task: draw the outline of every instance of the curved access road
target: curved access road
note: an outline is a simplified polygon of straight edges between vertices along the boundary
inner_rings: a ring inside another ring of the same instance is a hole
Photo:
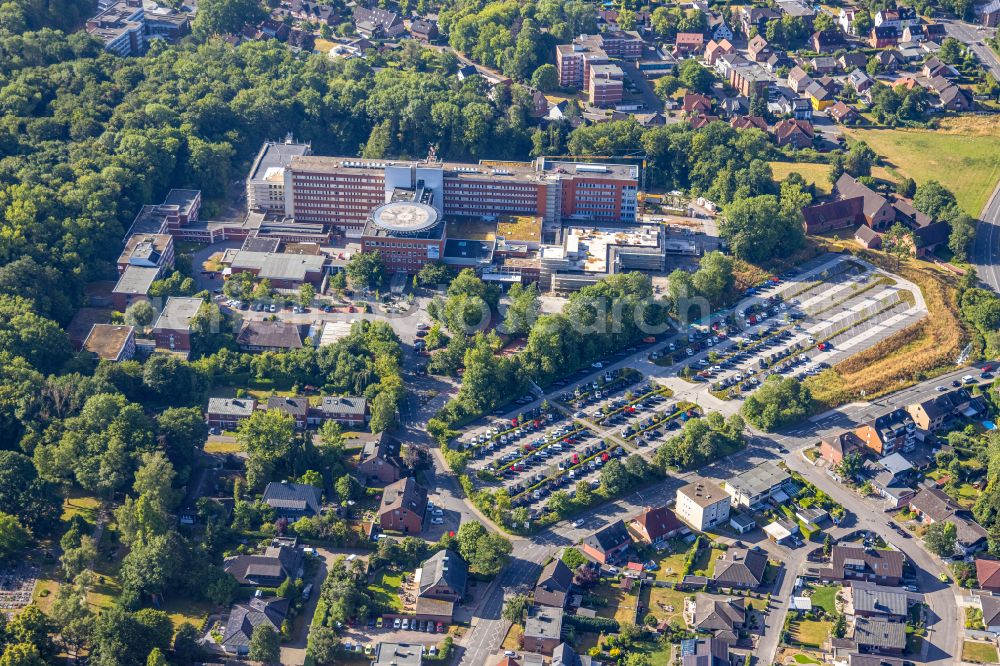
[[[976,237],[973,245],[972,260],[981,281],[994,290],[1000,293],[1000,185],[999,183],[980,215]]]

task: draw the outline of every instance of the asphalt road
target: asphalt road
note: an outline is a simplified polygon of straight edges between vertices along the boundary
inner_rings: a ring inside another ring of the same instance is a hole
[[[948,35],[957,39],[968,46],[976,55],[984,66],[994,74],[1000,81],[1000,60],[990,47],[986,44],[985,39],[993,35],[995,31],[994,29],[984,29],[980,30],[978,26],[957,20],[939,19],[940,22],[945,24],[945,28]]]
[[[1000,292],[1000,243],[1000,185],[994,192],[981,213],[977,228],[977,234],[973,245],[972,260],[981,281],[994,290]]]

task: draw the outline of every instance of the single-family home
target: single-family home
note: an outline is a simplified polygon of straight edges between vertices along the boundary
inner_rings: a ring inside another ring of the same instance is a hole
[[[977,583],[980,589],[996,593],[1000,593],[1000,560],[977,558],[975,560]]]
[[[319,515],[321,511],[321,489],[307,484],[282,481],[268,483],[263,494],[263,502],[274,509],[279,516],[294,521],[301,517]]]
[[[842,33],[838,30],[832,28],[827,30],[813,32],[810,40],[814,51],[817,53],[832,53],[845,47],[845,42]]]
[[[346,427],[363,427],[367,420],[367,399],[361,396],[325,396],[317,409],[312,412],[310,418],[323,422],[330,420],[334,421]]]
[[[675,47],[673,54],[678,57],[688,56],[704,51],[704,35],[701,33],[677,33],[675,41]]]
[[[681,641],[680,651],[681,657],[681,666],[732,666],[732,656],[729,651],[729,642],[715,638],[697,638],[695,639],[685,639]]]
[[[992,594],[979,594],[980,609],[982,612],[982,621],[983,625],[987,631],[995,634],[1000,633],[1000,597]]]
[[[302,397],[280,396],[270,396],[266,404],[266,410],[277,410],[290,416],[294,419],[296,429],[302,430],[306,428],[308,424],[308,419],[309,403],[308,398]]]
[[[787,118],[778,122],[773,129],[776,144],[780,147],[788,145],[798,149],[807,148],[812,146],[814,135],[813,127],[811,122],[803,120],[797,120],[793,118]]]
[[[689,600],[685,601],[684,619],[690,629],[700,632],[712,632],[716,638],[735,644],[738,631],[742,628],[746,620],[745,598],[739,597],[733,597],[699,593],[693,602]]]
[[[422,531],[424,517],[427,507],[427,491],[411,477],[407,477],[385,487],[378,515],[381,528],[387,531],[401,532],[405,534],[418,534]]]
[[[970,512],[962,507],[940,489],[932,487],[921,489],[909,502],[910,509],[917,515],[924,524],[932,524],[938,522],[950,522],[956,526],[956,553],[967,556],[986,547],[988,532],[976,522]]]
[[[852,107],[841,101],[838,101],[828,108],[827,112],[832,119],[843,125],[851,125],[860,121],[861,117],[859,113]]]
[[[749,59],[755,62],[761,62],[766,61],[773,51],[765,38],[760,33],[749,40],[747,48]]]
[[[262,554],[243,554],[226,558],[223,565],[224,570],[235,578],[241,586],[277,587],[285,580],[301,577],[302,557],[298,548],[282,545],[272,546],[267,547]]]
[[[956,85],[951,85],[939,94],[939,99],[941,108],[949,111],[959,112],[963,112],[972,110],[974,106],[973,98],[967,90],[963,89]]]
[[[658,545],[687,529],[671,509],[665,506],[655,508],[645,507],[643,511],[629,521],[628,526],[629,530],[639,542],[651,545]]]
[[[400,456],[401,443],[396,439],[385,434],[381,433],[364,442],[360,455],[358,467],[358,473],[370,479],[376,480],[382,484],[392,483],[398,481],[407,469]]]
[[[852,52],[850,53],[845,53],[838,57],[838,61],[843,71],[849,72],[855,70],[853,69],[865,68],[867,63],[868,58],[864,53],[858,52]]]
[[[632,544],[627,528],[621,520],[617,520],[590,535],[584,539],[581,545],[581,550],[587,555],[602,564],[606,564],[615,559],[616,555],[626,550]]]
[[[755,589],[763,583],[766,569],[768,563],[766,554],[762,550],[730,547],[716,560],[712,580],[716,587],[721,588]]]
[[[904,555],[899,551],[854,546],[834,545],[831,551],[831,565],[829,569],[821,570],[819,574],[822,580],[845,583],[861,580],[888,586],[899,586],[902,578]]]
[[[559,558],[555,558],[544,567],[534,590],[534,603],[538,605],[549,606],[557,608],[565,608],[573,585],[574,574],[566,564]]]
[[[701,113],[711,113],[712,101],[710,97],[699,93],[686,93],[683,98],[682,107],[685,114],[694,115]]]
[[[450,623],[454,614],[454,605],[461,602],[465,595],[468,572],[468,566],[464,559],[454,551],[446,549],[438,551],[426,560],[416,572],[415,581],[417,588],[416,613],[418,618]]]
[[[848,83],[859,95],[863,94],[875,85],[876,81],[864,70],[859,68],[852,71],[848,76]]]
[[[872,48],[879,49],[883,49],[897,45],[899,41],[899,29],[889,26],[874,26],[871,31],[869,37],[869,44]]]
[[[229,617],[222,635],[221,646],[226,653],[236,655],[247,655],[254,630],[259,626],[266,626],[279,635],[289,609],[289,599],[274,597],[255,597],[246,602],[237,603],[230,610]]]
[[[863,617],[892,620],[906,620],[908,605],[908,598],[906,593],[898,589],[879,586],[863,582],[853,582],[849,590],[850,603],[847,608],[857,617]]]
[[[874,654],[886,654],[897,655],[902,653],[906,645],[906,624],[902,622],[859,617],[855,619],[854,632],[852,639],[860,652]]]
[[[850,431],[844,431],[837,435],[831,436],[823,439],[820,444],[820,454],[823,459],[829,462],[833,465],[838,465],[843,461],[844,457],[863,448],[865,444],[860,441],[854,433]]]

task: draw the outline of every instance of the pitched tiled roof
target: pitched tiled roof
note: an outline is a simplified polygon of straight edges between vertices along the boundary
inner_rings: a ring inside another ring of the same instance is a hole
[[[901,616],[905,616],[907,612],[907,597],[905,593],[890,589],[859,587],[855,586],[853,590],[853,604],[856,611]]]
[[[664,506],[656,508],[647,508],[632,520],[644,527],[650,539],[655,540],[660,538],[682,527],[682,523],[670,508]]]
[[[266,486],[263,496],[264,502],[275,509],[284,509],[309,513],[317,516],[320,512],[320,502],[322,491],[314,486],[299,483],[271,482]]]
[[[767,556],[759,551],[740,548],[730,548],[716,561],[713,579],[718,585],[725,586],[731,585],[738,586],[756,587],[762,582],[767,564]]]
[[[425,561],[422,565],[422,571],[419,586],[419,596],[428,596],[427,591],[433,587],[445,585],[455,591],[458,595],[464,594],[468,572],[468,567],[464,559],[455,552],[446,549],[437,552]]]
[[[253,631],[257,626],[264,625],[280,633],[281,625],[287,614],[288,608],[288,600],[279,598],[255,598],[246,603],[240,603],[233,606],[224,632],[222,644],[231,652],[235,652],[239,647],[248,647]]]
[[[905,623],[887,621],[858,617],[855,621],[855,629],[853,639],[858,646],[869,646],[875,648],[902,649],[906,646]]]
[[[902,574],[904,559],[903,555],[899,551],[889,550],[867,549],[859,547],[835,545],[831,553],[832,567],[835,574],[839,577],[844,577],[845,564],[852,564],[863,565],[866,572],[872,574],[889,578],[900,578]]]
[[[404,508],[413,512],[423,518],[427,504],[427,491],[411,477],[407,477],[385,487],[380,511],[380,515],[396,509]]]
[[[590,546],[599,552],[606,552],[620,546],[630,540],[626,527],[622,521],[618,520],[585,538],[583,543]]]

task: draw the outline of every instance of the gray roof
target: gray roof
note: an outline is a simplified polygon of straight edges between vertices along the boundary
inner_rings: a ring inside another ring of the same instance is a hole
[[[288,599],[273,598],[255,598],[246,603],[240,603],[233,606],[224,632],[222,644],[228,651],[235,651],[239,648],[249,646],[251,636],[257,626],[264,625],[279,633],[283,621],[288,612]]]
[[[713,579],[717,584],[724,586],[756,587],[762,583],[767,563],[767,558],[765,554],[759,551],[742,548],[730,548],[716,561]]]
[[[546,607],[535,607],[534,611],[525,623],[524,638],[560,638],[563,620],[563,610]]]
[[[534,597],[536,603],[564,608],[567,596],[572,587],[573,581],[573,573],[567,565],[558,557],[545,566],[536,585]]]
[[[694,628],[698,630],[730,630],[742,626],[745,620],[745,602],[744,598],[726,597],[704,594],[697,594],[695,605]]]
[[[618,520],[610,524],[585,538],[583,543],[592,547],[599,552],[607,552],[614,549],[624,543],[630,542],[630,538],[627,530],[622,520]]]
[[[989,595],[985,593],[980,593],[980,600],[983,619],[983,624],[987,627],[1000,625],[1000,596]]]
[[[268,505],[279,510],[284,509],[300,512],[304,512],[316,515],[320,513],[321,490],[313,486],[299,483],[275,482],[270,482],[265,489],[263,499]]]
[[[190,213],[195,201],[199,199],[201,194],[201,190],[175,189],[171,189],[164,200],[162,206],[176,206],[179,210],[180,214],[186,215]]]
[[[592,658],[588,655],[579,655],[566,643],[560,643],[554,650],[552,655],[551,666],[590,666],[592,663]]]
[[[226,559],[224,563],[224,570],[231,575],[242,585],[248,585],[253,584],[262,577],[275,579],[286,578],[292,578],[297,575],[300,563],[300,554],[296,549],[288,546],[270,546],[261,554],[247,554],[234,556]]]
[[[160,267],[148,267],[129,265],[125,269],[115,286],[112,293],[135,295],[144,295],[148,294],[151,284],[159,277]]]
[[[444,585],[455,591],[459,595],[463,595],[465,590],[468,572],[467,564],[462,557],[453,551],[446,549],[437,552],[425,561],[422,565],[422,570],[419,587],[419,594],[423,597],[429,588]]]
[[[418,644],[411,644],[383,642],[376,646],[375,660],[372,666],[421,666],[425,646]]]
[[[791,478],[790,474],[771,462],[765,462],[761,464],[727,480],[726,485],[736,490],[742,490],[746,495],[756,496],[769,491],[774,487],[784,483]]]
[[[365,397],[349,396],[327,396],[322,398],[321,407],[321,411],[325,413],[333,413],[363,416],[365,414],[367,401]]]
[[[894,622],[858,617],[855,621],[855,629],[853,639],[858,646],[869,646],[877,648],[903,649],[906,643],[905,628],[905,622]]]
[[[267,409],[275,409],[296,416],[305,416],[308,412],[308,399],[300,397],[270,396],[267,402]]]
[[[307,144],[285,143],[276,143],[268,142],[263,145],[251,169],[250,180],[258,180],[266,176],[269,169],[284,168],[290,164],[292,157],[308,154],[311,147]]]
[[[724,641],[713,638],[689,639],[681,641],[682,666],[728,666],[730,662],[728,644]]]
[[[897,616],[905,616],[907,612],[907,597],[905,593],[892,589],[877,587],[871,588],[854,586],[853,591],[853,604],[856,611]]]
[[[302,338],[298,325],[281,321],[268,321],[244,320],[236,339],[239,346],[290,349],[297,349],[302,347]]]
[[[382,500],[381,506],[379,511],[380,515],[396,509],[406,509],[416,514],[422,518],[427,508],[427,491],[411,477],[405,477],[385,487]]]
[[[212,414],[248,417],[253,413],[257,402],[251,398],[210,398],[208,402],[207,413]]]
[[[258,271],[256,277],[274,280],[304,281],[310,273],[321,273],[325,263],[325,255],[318,255],[240,250],[236,255],[231,264],[232,268]]]
[[[158,329],[185,330],[189,328],[191,319],[198,313],[203,303],[203,299],[184,297],[169,297],[154,326],[154,330]]]

